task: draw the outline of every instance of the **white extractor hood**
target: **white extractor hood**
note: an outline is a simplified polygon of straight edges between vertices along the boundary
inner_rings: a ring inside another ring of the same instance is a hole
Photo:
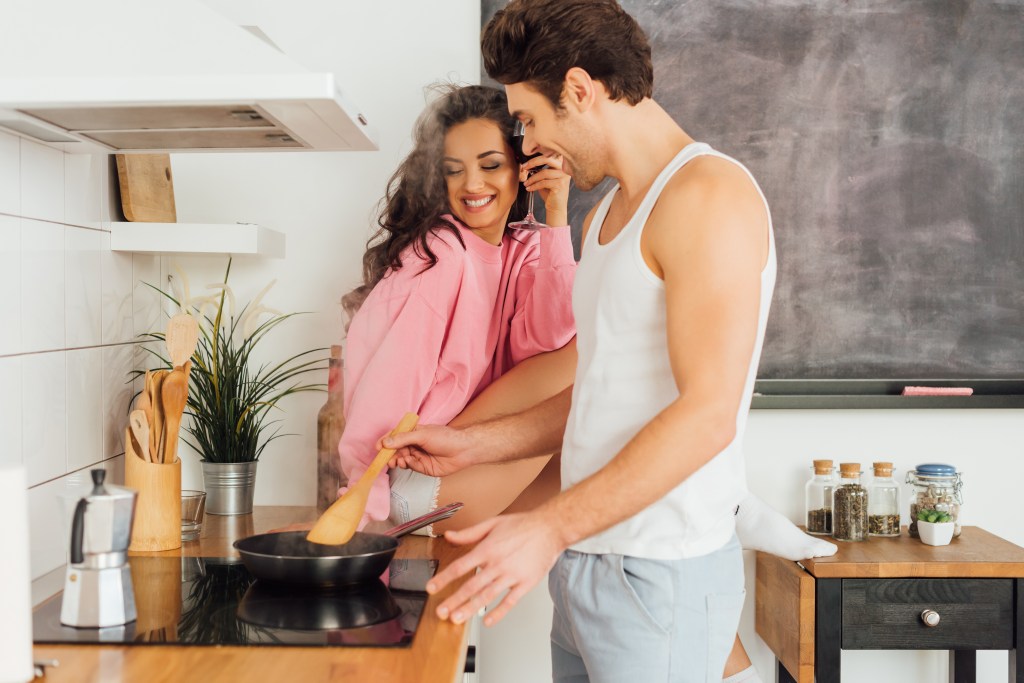
[[[377,150],[377,134],[355,107],[343,97],[332,73],[314,73],[300,66],[252,31],[236,25],[197,0],[4,0],[0,6],[0,127],[71,151],[89,153],[346,150]]]

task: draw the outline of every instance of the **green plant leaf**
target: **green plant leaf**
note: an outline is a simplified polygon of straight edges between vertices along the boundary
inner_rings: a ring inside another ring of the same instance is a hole
[[[213,319],[204,314],[196,351],[193,356],[186,411],[190,418],[185,430],[193,438],[185,440],[186,444],[208,462],[233,463],[257,460],[271,441],[287,435],[279,433],[278,420],[269,419],[271,410],[280,409],[279,402],[289,396],[302,392],[326,390],[326,384],[307,381],[310,373],[326,375],[328,358],[325,347],[299,352],[282,360],[256,366],[251,357],[261,340],[285,321],[303,313],[273,314],[256,328],[248,338],[238,340],[238,327],[251,303],[246,303],[236,317],[224,315],[231,264],[229,258],[217,300],[217,308]],[[164,341],[164,333],[150,332],[139,336],[148,341]],[[170,368],[170,362],[158,351],[144,346],[165,367]],[[147,283],[167,299],[181,305],[173,296]],[[133,371],[133,378],[143,372]]]

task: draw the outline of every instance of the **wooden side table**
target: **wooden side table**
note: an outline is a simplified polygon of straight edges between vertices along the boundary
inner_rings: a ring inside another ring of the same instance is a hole
[[[905,527],[897,538],[875,538],[860,543],[840,543],[836,556],[795,563],[759,551],[756,561],[756,631],[776,655],[779,683],[839,683],[841,649],[927,649],[950,650],[950,682],[955,683],[975,682],[976,650],[1009,650],[1009,683],[1024,683],[1024,663],[1017,655],[1024,652],[1024,549],[977,527],[964,527],[961,536],[947,546],[930,547],[907,535]]]

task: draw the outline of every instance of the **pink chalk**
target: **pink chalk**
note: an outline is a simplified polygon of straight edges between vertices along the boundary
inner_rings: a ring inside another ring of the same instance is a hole
[[[900,395],[909,396],[971,396],[973,393],[973,389],[969,387],[940,387],[918,386],[905,386]]]

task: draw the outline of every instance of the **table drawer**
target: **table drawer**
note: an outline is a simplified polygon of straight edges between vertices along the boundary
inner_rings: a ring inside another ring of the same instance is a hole
[[[1013,649],[1014,590],[1012,579],[945,579],[843,579],[842,584],[842,649]],[[939,613],[940,620],[937,626],[926,626],[921,616],[925,609]]]

